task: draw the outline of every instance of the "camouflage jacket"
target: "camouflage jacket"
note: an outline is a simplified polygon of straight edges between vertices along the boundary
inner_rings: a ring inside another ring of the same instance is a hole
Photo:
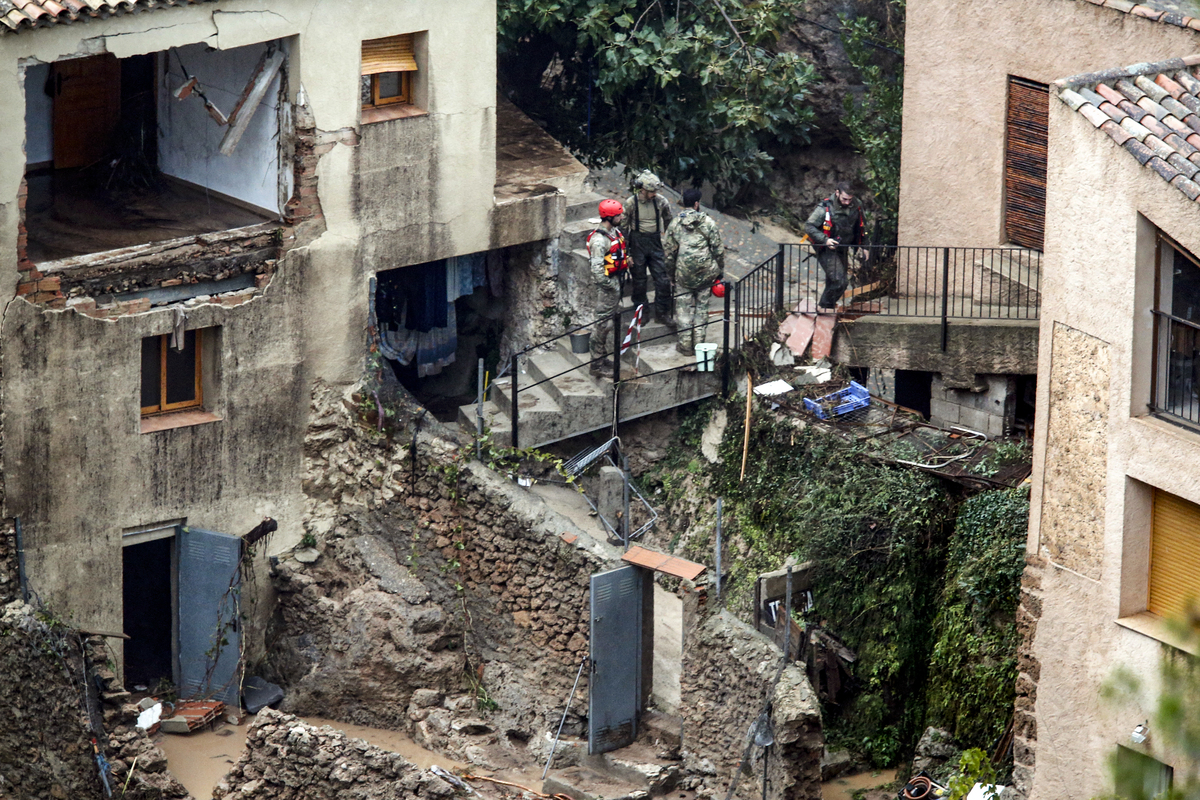
[[[655,232],[661,233],[667,229],[672,220],[672,214],[670,202],[661,194],[656,194],[652,201],[657,215],[654,221]],[[639,193],[635,193],[625,200],[625,219],[630,234],[636,234],[641,233],[640,229],[642,221],[639,215]]]
[[[718,277],[724,273],[724,253],[720,233],[714,220],[703,212],[688,208],[671,222],[664,239],[665,262],[669,271],[675,273],[677,284],[689,290],[695,290],[707,287]]]
[[[616,285],[618,281],[618,274],[609,274],[606,269],[606,259],[612,250],[618,250],[618,258],[628,259],[625,239],[620,229],[614,226],[611,230],[605,229],[602,224],[589,237],[586,244],[589,256],[589,266],[593,281],[604,284]]]

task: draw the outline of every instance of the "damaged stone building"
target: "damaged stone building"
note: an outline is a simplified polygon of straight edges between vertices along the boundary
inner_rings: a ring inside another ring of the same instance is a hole
[[[1200,592],[1193,556],[1200,541],[1200,492],[1196,479],[1196,308],[1200,99],[1200,16],[1189,16],[1190,4],[1006,0],[986,5],[931,1],[909,4],[901,241],[993,244],[1007,240],[1044,252],[1039,276],[1040,327],[998,321],[961,361],[989,383],[1031,374],[1036,352],[1034,452],[1027,558],[1018,623],[1022,635],[1014,726],[1014,785],[1020,795],[1036,798],[1090,798],[1113,791],[1109,761],[1154,777],[1146,796],[1162,790],[1193,761],[1142,724],[1154,719],[1159,662],[1189,645],[1172,636],[1167,622]],[[1101,696],[1120,668],[1138,677],[1147,695],[1111,702]],[[934,108],[955,109],[950,126]]]
[[[236,705],[246,668],[259,669],[289,690],[285,711],[326,714],[411,732],[417,741],[485,767],[507,752],[542,757],[592,638],[589,579],[610,572],[621,598],[649,592],[649,570],[622,563],[620,551],[588,536],[521,488],[465,458],[455,434],[418,412],[398,421],[391,397],[361,389],[360,378],[396,361],[395,377],[416,395],[459,397],[479,358],[505,357],[534,340],[579,293],[579,282],[557,278],[557,245],[569,193],[580,193],[586,169],[495,92],[495,0],[348,2],[233,0],[34,0],[0,6],[0,102],[15,112],[0,120],[0,266],[10,292],[0,325],[4,525],[20,557],[5,591],[91,635],[70,667],[99,682],[112,778],[127,778],[146,749],[123,688],[175,685],[182,696],[211,696]],[[780,662],[778,648],[709,602],[702,582],[684,584],[693,649],[683,648],[680,693],[691,711],[666,723],[664,737],[698,785],[725,786],[740,764],[746,731],[762,701],[771,699],[778,753],[765,776],[773,797],[816,798],[821,742],[819,711],[802,670]],[[649,704],[647,650],[626,663],[628,712],[612,740],[631,738]],[[248,756],[231,775],[233,796],[272,797]],[[46,797],[98,784],[30,766]],[[589,673],[567,711],[567,734],[587,734]],[[83,729],[59,737],[82,769],[96,769]],[[267,744],[284,735],[266,715],[251,740]],[[474,725],[481,698],[495,698],[496,719]],[[654,792],[671,788],[678,769],[650,780]],[[555,766],[571,766],[581,755],[566,745]],[[20,635],[50,625],[24,615]],[[179,787],[164,779],[155,790],[177,797]],[[445,795],[422,778],[416,794]],[[756,779],[745,779],[741,795],[758,794]],[[292,557],[302,543],[317,562]],[[709,724],[719,708],[729,724]],[[653,619],[651,602],[634,614]]]

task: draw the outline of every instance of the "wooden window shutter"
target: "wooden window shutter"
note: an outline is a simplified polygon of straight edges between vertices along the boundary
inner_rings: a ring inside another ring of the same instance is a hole
[[[362,42],[362,75],[368,75],[391,72],[403,72],[414,71],[418,69],[413,50],[413,34],[405,34]]]
[[[1178,617],[1184,615],[1191,600],[1200,600],[1200,506],[1156,488],[1153,500],[1149,598],[1148,610],[1163,617]]]
[[[1048,127],[1048,86],[1011,76],[1008,85],[1008,103],[1006,129],[1004,222],[1007,239],[1013,243],[1038,250],[1043,250],[1045,213]]]

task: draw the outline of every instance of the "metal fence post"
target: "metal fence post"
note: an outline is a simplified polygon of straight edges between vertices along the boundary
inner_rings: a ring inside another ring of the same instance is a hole
[[[511,414],[511,445],[513,449],[519,449],[518,393],[519,389],[518,385],[519,353],[515,353],[510,357],[511,392],[510,396]]]
[[[730,378],[730,360],[731,356],[730,345],[731,284],[726,280],[723,284],[724,288],[723,336],[722,388],[722,396],[728,398]]]
[[[718,496],[716,505],[715,559],[716,593],[718,605],[721,601],[722,577],[722,498]]]
[[[950,252],[949,248],[943,248],[942,291],[941,316],[941,351],[946,353],[948,340],[948,324],[947,320],[948,312],[948,302],[950,289],[949,282],[949,256]]]
[[[776,255],[775,276],[775,309],[777,313],[783,311],[785,303],[785,268],[784,245],[780,244],[779,249]]]
[[[481,456],[482,440],[484,427],[483,420],[484,382],[484,359],[478,359],[477,374],[477,396],[476,419],[476,456],[477,460],[482,460]]]
[[[613,317],[613,381],[614,385],[620,381],[620,366],[622,338],[622,318],[619,306]]]

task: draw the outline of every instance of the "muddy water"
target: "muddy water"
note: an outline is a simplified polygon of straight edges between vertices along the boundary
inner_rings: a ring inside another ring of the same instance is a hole
[[[869,771],[841,777],[822,784],[822,800],[852,800],[854,792],[888,785],[895,780],[896,774],[894,769],[878,771]],[[877,793],[870,793],[866,797],[892,798],[896,795],[894,791],[881,791]]]
[[[248,717],[240,727],[221,723],[211,728],[188,735],[158,734],[158,744],[167,755],[169,770],[188,790],[196,800],[210,800],[212,790],[240,756],[244,748],[247,728],[254,718]],[[419,747],[405,734],[394,731],[376,729],[314,717],[302,718],[307,723],[318,727],[328,725],[352,738],[362,739],[382,749],[398,753],[417,766],[425,770],[435,763],[447,769],[462,768],[462,764]]]

